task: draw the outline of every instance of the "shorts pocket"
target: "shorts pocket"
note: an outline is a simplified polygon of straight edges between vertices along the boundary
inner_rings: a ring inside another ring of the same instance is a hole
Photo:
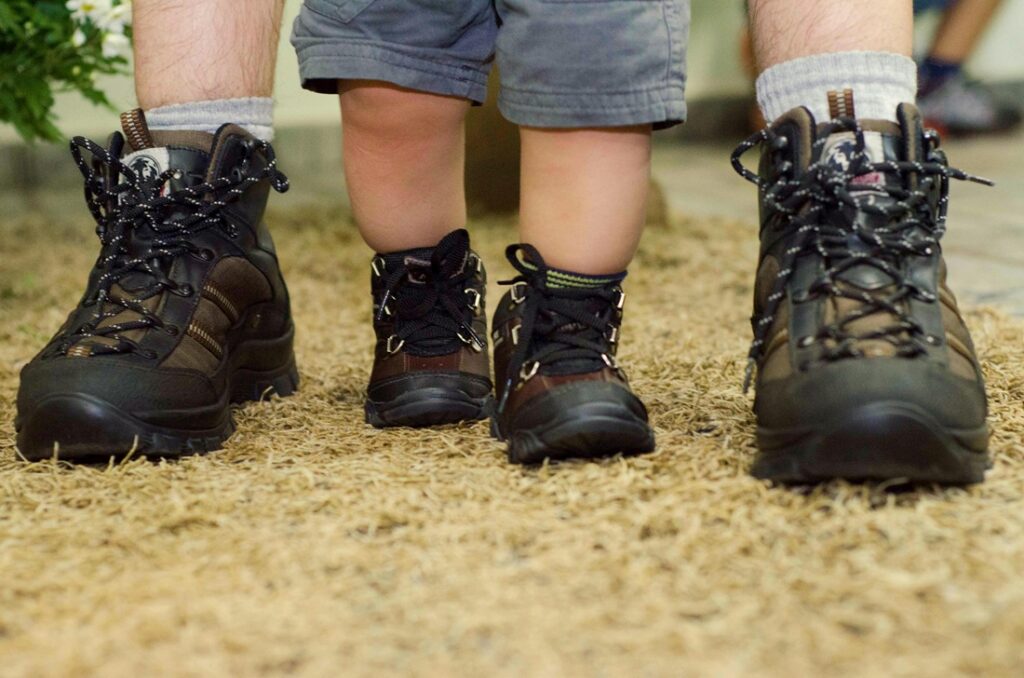
[[[377,0],[305,0],[305,4],[310,10],[327,17],[337,19],[345,23],[352,21],[356,16]]]

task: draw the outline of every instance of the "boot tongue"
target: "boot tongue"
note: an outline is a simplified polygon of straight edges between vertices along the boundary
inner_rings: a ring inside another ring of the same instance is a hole
[[[469,263],[470,254],[468,233],[464,228],[448,234],[436,246],[429,248],[419,248],[383,255],[388,270],[403,266],[407,272],[400,291],[395,298],[396,310],[399,317],[419,316],[424,310],[424,305],[433,302],[433,306],[427,313],[441,313],[442,311],[433,280],[452,280],[464,273]],[[437,337],[416,342],[417,348],[437,353],[457,348],[458,340],[454,337]]]
[[[121,114],[122,129],[126,142],[120,162],[133,172],[143,185],[155,185],[163,172],[171,169],[180,171],[160,188],[161,195],[199,184],[205,181],[214,135],[199,132],[185,131],[150,132],[141,108]],[[146,288],[152,283],[152,277],[147,273],[140,271],[125,274],[110,291],[115,297],[132,298],[133,293]],[[136,312],[108,302],[103,310],[113,315],[100,322],[99,327],[136,320],[141,316]],[[134,229],[131,240],[127,245],[130,253],[144,252],[154,235],[147,225],[140,223]],[[95,337],[78,342],[84,354],[91,345],[115,345],[117,341],[104,337]],[[156,295],[142,302],[150,311],[156,311],[162,295]],[[138,341],[146,330],[132,330],[121,334],[127,338]],[[169,210],[165,217],[170,220],[183,216],[182,210]],[[129,199],[123,194],[122,203]]]
[[[451,279],[463,273],[469,261],[470,250],[468,233],[464,228],[448,233],[435,247],[418,248],[382,255],[389,269],[404,265],[408,271],[406,283],[414,287],[424,287],[434,274],[434,260],[437,259],[437,275],[444,279]]]
[[[902,135],[898,125],[884,121],[862,121],[864,144],[863,152],[869,163],[879,163],[900,160],[900,140]],[[856,135],[852,132],[840,132],[829,135],[824,144],[820,155],[821,161],[828,166],[841,171],[849,171],[856,161],[858,150]],[[884,191],[879,191],[878,186],[896,185],[902,182],[901,177],[876,171],[868,171],[855,176],[850,183],[850,190],[856,192],[869,192],[884,195]]]
[[[122,114],[121,118],[122,128],[126,143],[121,162],[135,174],[144,186],[153,186],[159,181],[162,174],[168,170],[177,170],[160,188],[160,194],[165,196],[172,192],[200,184],[205,180],[210,161],[210,153],[215,135],[193,131],[150,131],[143,110],[136,109]],[[154,235],[144,223],[136,227],[130,248],[145,248]],[[132,273],[121,279],[121,286],[127,291],[148,285],[149,277],[143,273]],[[175,220],[187,215],[181,208],[174,208],[163,215],[166,220]],[[130,199],[125,194],[122,198],[122,203]]]
[[[149,131],[142,109],[136,109],[121,115],[122,128],[126,141],[126,154],[122,156],[121,162],[130,169],[145,183],[154,183],[162,173],[170,169],[179,170],[161,189],[162,194],[197,185],[204,181],[210,161],[210,154],[214,139],[212,134],[194,131]]]
[[[839,132],[831,134],[824,141],[817,161],[836,170],[854,174],[848,185],[848,189],[857,202],[884,205],[893,203],[897,200],[884,189],[888,187],[903,187],[907,179],[899,173],[870,170],[858,172],[857,165],[902,161],[907,152],[904,140],[909,134],[899,124],[885,120],[857,119],[863,133],[863,148],[854,132]],[[866,263],[848,268],[836,277],[837,284],[853,294],[886,295],[898,281],[877,266]],[[867,334],[891,324],[897,319],[887,312],[877,311],[846,323],[846,330],[858,334]],[[846,223],[858,223],[873,229],[888,226],[886,217],[848,206],[833,217]],[[849,317],[862,309],[862,302],[846,297],[837,297],[830,301],[825,311],[826,319],[830,322]],[[858,342],[858,348],[866,355],[880,356],[892,354],[893,348],[889,341],[867,339]],[[874,247],[851,231],[846,238],[846,246],[851,253],[870,254]],[[832,96],[830,101],[833,117],[853,117],[853,95],[850,91],[845,98],[849,111],[837,111]],[[857,157],[864,153],[865,159]]]
[[[168,170],[179,170],[159,189],[162,195],[200,184],[206,179],[214,138],[212,134],[190,131],[149,131],[143,110],[137,109],[122,114],[121,119],[125,145],[120,161],[136,175],[144,187],[158,182],[162,173]],[[152,275],[138,270],[123,276],[111,289],[111,295],[120,298],[130,298],[152,283]],[[134,321],[141,317],[136,311],[108,302],[101,311],[108,314],[97,327]],[[139,223],[134,228],[127,246],[130,254],[142,253],[149,245],[155,233],[144,223]],[[86,356],[94,346],[114,346],[118,341],[108,337],[91,337],[79,341],[69,355]],[[159,294],[149,297],[140,303],[151,312],[156,312],[163,295]],[[137,329],[119,333],[125,338],[138,341],[147,330]],[[179,219],[186,214],[181,208],[169,209],[163,217],[167,220]],[[122,203],[130,199],[122,194]]]
[[[837,132],[828,136],[821,149],[819,162],[838,171],[855,173],[857,165],[874,164],[902,160],[903,132],[898,124],[883,120],[859,120],[863,136],[863,148],[859,147],[857,136],[854,132]],[[886,192],[883,188],[903,186],[905,178],[897,173],[868,170],[856,174],[849,182],[848,190],[860,202],[869,202],[879,205],[895,202],[895,198]],[[889,275],[875,266],[864,264],[847,269],[838,278],[865,290],[882,290],[895,282]],[[884,217],[851,207],[847,207],[833,217],[845,222],[857,221],[876,228],[886,226]],[[873,247],[851,232],[847,238],[847,246],[851,252],[869,253]],[[858,157],[861,152],[866,157],[862,160]]]

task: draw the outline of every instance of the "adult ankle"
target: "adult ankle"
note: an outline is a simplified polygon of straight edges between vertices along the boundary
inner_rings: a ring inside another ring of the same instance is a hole
[[[917,68],[912,59],[899,54],[884,52],[841,52],[808,56],[780,63],[764,71],[756,82],[758,100],[766,120],[770,123],[791,109],[803,106],[809,109],[817,122],[825,122],[835,117],[837,107],[830,105],[829,94],[851,90],[856,100],[855,110],[845,110],[842,106],[838,107],[840,115],[896,122],[896,112],[900,103],[915,102],[917,91]]]
[[[225,123],[233,123],[243,128],[255,137],[267,141],[272,141],[274,136],[273,119],[273,99],[269,97],[246,97],[242,98],[216,99],[178,103],[149,109],[145,112],[150,131],[194,131],[214,133]]]

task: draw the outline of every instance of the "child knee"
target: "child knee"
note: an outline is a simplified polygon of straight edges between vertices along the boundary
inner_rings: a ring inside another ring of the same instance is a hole
[[[392,138],[409,138],[424,134],[437,134],[446,130],[460,130],[469,104],[465,100],[404,89],[388,83],[365,81],[356,81],[340,85],[343,122],[347,129],[355,127],[368,133],[387,135]]]

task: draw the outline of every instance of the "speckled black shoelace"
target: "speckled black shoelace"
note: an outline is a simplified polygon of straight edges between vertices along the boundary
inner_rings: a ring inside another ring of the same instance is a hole
[[[538,251],[527,243],[507,247],[506,256],[519,275],[510,280],[500,281],[502,285],[525,285],[525,290],[517,303],[523,304],[518,332],[519,341],[511,357],[507,371],[508,376],[499,407],[502,411],[515,380],[526,381],[545,367],[557,369],[559,365],[573,365],[573,372],[600,369],[604,366],[619,369],[610,349],[609,329],[612,315],[622,299],[622,291],[617,285],[591,288],[555,287],[548,285],[548,269]],[[529,264],[521,259],[520,254],[524,255]]]
[[[256,172],[249,172],[247,162],[242,165],[247,169],[161,195],[168,182],[181,176],[178,170],[168,169],[149,182],[122,163],[117,154],[83,137],[75,137],[70,144],[71,153],[85,180],[85,199],[96,224],[96,231],[101,243],[101,252],[95,267],[102,271],[94,294],[82,303],[97,309],[87,322],[69,330],[62,338],[59,349],[64,354],[75,344],[88,337],[105,337],[114,343],[96,343],[91,346],[92,354],[142,351],[137,343],[122,335],[127,331],[154,327],[174,331],[144,305],[145,301],[166,291],[188,296],[195,291],[168,278],[167,273],[176,258],[187,255],[208,259],[212,254],[196,246],[191,240],[197,233],[210,228],[221,228],[230,238],[237,235],[236,228],[225,219],[221,212],[227,205],[239,199],[249,187],[268,178],[273,188],[282,193],[288,190],[288,179],[276,168],[276,161],[271,145],[261,140],[252,141],[247,152],[261,151],[267,160],[266,166]],[[130,275],[133,279],[131,297],[111,293],[114,286]],[[124,310],[134,311],[139,317],[99,327],[104,320],[118,315]],[[146,240],[137,237],[141,229],[146,229]],[[116,184],[108,185],[111,177],[119,179]]]
[[[384,286],[385,293],[377,309],[378,322],[390,313],[394,324],[394,333],[389,340],[388,350],[393,353],[403,348],[416,354],[441,355],[452,352],[461,342],[481,351],[485,343],[472,328],[472,321],[479,303],[476,291],[467,287],[467,282],[475,271],[472,263],[476,256],[470,253],[468,233],[461,229],[447,235],[433,249],[427,266],[417,266],[404,260],[382,272],[386,275]],[[419,281],[416,285],[410,281],[410,275],[418,276]]]
[[[933,303],[938,299],[905,276],[904,258],[931,255],[945,231],[950,179],[963,180],[992,186],[993,182],[946,166],[938,149],[938,136],[926,132],[926,161],[873,161],[867,153],[864,132],[856,119],[840,117],[821,129],[811,156],[820,158],[831,134],[853,132],[855,144],[848,163],[831,163],[821,158],[799,173],[788,159],[777,166],[778,179],[768,183],[742,165],[742,155],[763,143],[776,152],[783,149],[789,140],[767,128],[745,140],[731,154],[735,171],[760,188],[760,197],[770,209],[784,215],[789,242],[764,310],[753,319],[754,332],[743,387],[747,390],[799,258],[807,256],[819,256],[827,267],[809,287],[807,300],[820,297],[845,298],[860,302],[856,309],[821,326],[815,335],[797,339],[803,343],[829,342],[821,360],[831,361],[860,355],[857,343],[866,340],[885,340],[895,345],[897,355],[911,357],[925,350],[924,344],[934,341],[908,313],[906,302],[910,297]],[[863,289],[845,279],[840,284],[837,278],[850,268],[867,265],[876,268],[894,281],[884,294]],[[857,334],[848,327],[857,320],[878,313],[891,314],[893,323]],[[854,179],[871,173],[901,180],[851,188]],[[882,216],[887,226],[872,228],[856,221],[857,211]],[[941,195],[936,213],[929,207],[928,194],[939,181]],[[907,179],[916,176],[916,186]]]

